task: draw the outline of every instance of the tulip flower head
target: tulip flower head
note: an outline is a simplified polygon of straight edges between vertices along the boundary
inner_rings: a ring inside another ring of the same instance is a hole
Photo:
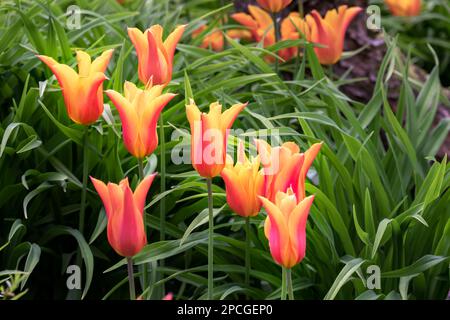
[[[411,17],[420,15],[421,9],[421,0],[384,0],[392,14],[396,16]]]
[[[156,148],[158,144],[158,136],[156,130],[158,119],[163,109],[171,100],[176,95],[171,93],[161,94],[164,86],[160,85],[152,86],[151,81],[144,90],[137,88],[132,82],[125,82],[124,87],[124,96],[113,90],[107,90],[106,93],[118,110],[121,119],[124,143],[128,151],[137,158],[142,158],[152,153]]]
[[[210,48],[215,51],[218,52],[223,50],[224,44],[224,37],[222,31],[218,29],[213,29],[212,31],[204,36],[201,44],[200,47],[205,49]],[[197,29],[192,33],[192,37],[195,39],[197,37],[204,31],[208,28],[206,25],[203,25]]]
[[[320,150],[322,143],[313,144],[305,153],[300,153],[300,148],[293,142],[288,142],[284,143],[279,147],[272,147],[266,142],[262,140],[255,140],[257,148],[264,170],[265,183],[264,181],[264,193],[266,198],[275,203],[277,192],[286,192],[291,187],[295,193],[297,200],[300,201],[305,198],[305,185],[307,173],[315,158]]]
[[[236,104],[222,113],[222,106],[217,102],[211,104],[209,114],[202,113],[191,98],[190,104],[186,106],[186,111],[191,130],[191,160],[193,166],[202,177],[212,178],[220,174],[226,163],[226,149],[228,132],[238,115],[247,104]]]
[[[281,23],[281,40],[294,40],[303,39],[307,40],[310,39],[310,30],[308,25],[306,21],[302,18],[298,12],[291,12]],[[296,57],[299,52],[298,47],[291,47],[279,51],[279,55],[286,61]]]
[[[238,146],[238,155],[236,164],[233,167],[233,159],[227,154],[227,162],[225,167],[222,171],[221,175],[225,182],[227,201],[231,209],[237,214],[243,217],[251,217],[256,216],[259,212],[261,207],[261,203],[258,197],[264,194],[264,178],[262,170],[259,169],[260,165],[260,161],[259,156],[250,160],[246,156],[243,142],[241,140]]]
[[[350,23],[363,9],[359,7],[350,7],[343,5],[337,9],[329,10],[323,19],[317,10],[311,11],[311,14],[306,17],[306,22],[308,23],[310,30],[310,41],[321,45],[324,47],[316,47],[314,49],[320,63],[326,65],[332,65],[339,61],[342,55],[344,45],[345,33]]]
[[[273,13],[277,13],[279,12],[288,6],[292,1],[293,0],[257,0],[257,3],[264,9],[269,12]]]
[[[252,35],[254,40],[258,42],[262,40],[264,41],[264,47],[266,47],[275,44],[275,33],[273,25],[273,21],[270,15],[259,7],[253,5],[249,5],[248,8],[250,15],[242,12],[233,14],[231,17],[236,21],[242,25],[248,28]]]
[[[67,65],[59,63],[52,58],[44,55],[36,56],[49,67],[54,74],[62,90],[64,100],[68,115],[72,121],[78,124],[87,125],[94,123],[99,118],[103,111],[103,92],[102,85],[104,80],[107,79],[104,73],[112,56],[113,50],[108,50],[91,62],[91,58],[85,51],[77,51],[78,73]]]
[[[151,79],[153,84],[160,85],[166,85],[172,80],[172,74],[173,60],[176,47],[183,34],[185,29],[184,25],[177,27],[163,42],[163,27],[159,25],[153,25],[143,33],[138,28],[128,28],[128,34],[136,50],[138,58],[138,73],[140,81],[145,85],[147,85]]]
[[[315,196],[310,196],[298,202],[293,190],[289,188],[286,193],[282,192],[277,192],[275,199],[275,203],[264,197],[260,197],[263,205],[268,215],[265,226],[265,235],[269,242],[270,251],[273,258],[277,264],[289,269],[302,261],[305,256],[306,248],[306,224],[310,209]]]
[[[140,252],[147,242],[143,218],[145,202],[147,194],[156,174],[152,174],[144,178],[133,193],[129,185],[127,177],[118,184],[110,183],[106,184],[101,181],[91,177],[91,180],[101,199],[104,205],[108,221],[107,224],[107,234],[108,240],[113,249],[120,255],[126,257],[131,257]]]

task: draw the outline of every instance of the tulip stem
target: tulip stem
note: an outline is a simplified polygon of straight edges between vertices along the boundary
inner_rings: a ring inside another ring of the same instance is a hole
[[[250,252],[251,243],[250,234],[250,217],[246,217],[245,220],[246,244],[245,242],[245,283],[248,287],[250,283],[250,271],[251,267]]]
[[[280,40],[280,30],[278,20],[278,15],[277,13],[273,13],[271,14],[272,18],[274,27],[275,39],[275,43],[278,43]],[[279,67],[279,61],[277,56],[275,59],[275,70],[278,75]]]
[[[163,118],[163,113],[161,113],[159,119],[160,146],[160,172],[161,184],[160,188],[161,194],[166,191],[166,161],[165,156],[166,158],[165,141],[164,127]],[[163,241],[165,240],[165,198],[163,197],[160,202],[160,240]],[[160,263],[163,263],[162,259]]]
[[[282,275],[281,292],[281,300],[286,300],[286,283],[287,285],[286,276],[286,268],[282,267]]]
[[[87,184],[88,176],[88,150],[87,146],[88,140],[88,127],[86,126],[84,131],[83,144],[83,157],[82,188],[80,208],[79,225],[79,231],[83,236],[84,230],[85,212]]]
[[[148,276],[148,266],[146,262],[143,266],[143,291],[145,292],[149,283]],[[144,180],[145,176],[144,171],[144,167],[143,158],[138,158],[138,167],[140,183]],[[146,217],[145,209],[144,207],[143,218],[144,231],[147,236],[147,232]],[[150,295],[147,293],[143,295],[144,299],[147,299]]]
[[[286,269],[286,279],[287,285],[288,299],[290,300],[294,300],[293,287],[292,280],[292,276],[291,269]]]
[[[136,300],[135,291],[134,277],[133,270],[133,264],[132,259],[131,257],[127,257],[127,262],[128,276],[129,284],[130,300]]]
[[[301,19],[302,18],[304,17],[304,11],[303,0],[298,0],[298,8]]]
[[[208,289],[207,296],[208,300],[213,300],[213,247],[214,243],[213,239],[214,233],[213,227],[214,227],[213,205],[212,184],[212,178],[207,178],[208,200],[209,217],[208,240]]]

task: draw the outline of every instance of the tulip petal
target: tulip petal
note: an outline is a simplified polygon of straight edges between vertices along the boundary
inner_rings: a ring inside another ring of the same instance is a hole
[[[289,232],[291,240],[291,250],[295,257],[295,263],[299,262],[304,258],[306,249],[306,226],[308,215],[314,199],[314,196],[309,196],[300,202],[290,214],[288,223],[289,227]]]
[[[91,57],[86,52],[79,50],[76,52],[76,56],[78,65],[78,72],[80,77],[87,77],[90,75],[91,69]]]
[[[154,173],[150,175],[149,175],[142,180],[137,187],[134,193],[134,200],[136,204],[138,211],[143,213],[144,211],[145,203],[148,191],[151,186],[153,181],[157,174],[158,173]]]
[[[220,123],[222,130],[230,129],[233,124],[233,123],[241,111],[246,107],[248,103],[243,103],[245,104],[236,104],[231,107],[224,112],[221,116]]]
[[[114,49],[109,49],[104,52],[92,62],[91,68],[91,72],[99,72],[104,73],[106,70],[111,58],[114,51]]]
[[[107,217],[109,218],[112,213],[111,200],[110,202],[109,192],[107,186],[101,181],[94,178],[90,176],[90,178],[93,184],[103,203]]]

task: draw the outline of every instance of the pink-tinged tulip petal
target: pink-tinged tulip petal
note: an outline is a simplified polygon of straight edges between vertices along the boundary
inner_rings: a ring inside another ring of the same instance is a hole
[[[166,85],[170,82],[172,77],[173,57],[178,43],[182,36],[185,29],[184,25],[176,28],[167,38],[164,42],[162,38],[163,32],[163,28],[159,25],[152,26],[143,33],[139,29],[133,28],[129,28],[128,31],[129,36],[136,50],[138,58],[138,73],[140,81],[146,86],[150,81],[154,85]]]
[[[234,106],[222,113],[222,106],[217,102],[211,104],[209,113],[202,113],[191,98],[190,104],[186,105],[186,110],[187,118],[190,124],[191,132],[191,156],[192,164],[195,169],[201,176],[211,178],[220,174],[226,163],[226,150],[228,130],[232,125],[238,114],[247,104],[238,104]]]
[[[257,2],[261,7],[267,11],[274,13],[277,13],[286,8],[292,1],[293,0],[257,0]]]
[[[248,8],[250,15],[243,13],[237,13],[230,16],[236,21],[249,29],[253,36],[253,40],[259,42],[264,40],[264,46],[266,47],[275,44],[275,35],[272,18],[269,14],[260,8],[253,5],[249,5]]]
[[[131,257],[140,252],[147,242],[143,219],[143,212],[145,204],[145,198],[155,175],[152,175],[147,177],[138,185],[134,194],[132,193],[127,178],[123,179],[119,184],[109,183],[106,187],[103,182],[90,177],[103,202],[107,213],[108,222],[107,229],[108,240],[110,244],[117,253],[126,257]]]
[[[298,186],[298,190],[294,190],[296,193],[298,199],[304,199],[306,195],[305,188],[305,184],[307,173],[310,167],[315,159],[321,148],[323,143],[316,143],[311,146],[304,154],[305,156],[304,160],[305,159],[300,172]]]
[[[261,197],[262,204],[266,210],[268,215],[265,226],[265,234],[269,241],[269,245],[272,256],[276,262],[286,268],[291,268],[303,260],[306,248],[306,223],[310,208],[315,196],[311,196],[299,202],[298,202],[291,188],[287,193],[281,192],[277,193],[275,203],[268,200],[267,198]]]
[[[124,96],[113,90],[108,90],[106,93],[118,110],[122,123],[122,129],[125,147],[134,156],[138,158],[142,158],[152,153],[156,148],[158,144],[158,138],[156,130],[157,121],[163,109],[171,100],[175,95],[170,93],[162,94],[162,86],[152,86],[150,82],[143,91],[127,81],[124,85]]]
[[[91,64],[91,58],[88,54],[82,51],[77,51],[78,73],[68,66],[57,62],[48,56],[36,56],[47,65],[55,75],[62,90],[68,115],[75,123],[86,125],[92,124],[99,118],[103,111],[103,96],[102,83],[107,79],[103,72],[108,64],[112,54],[112,49],[105,52]]]

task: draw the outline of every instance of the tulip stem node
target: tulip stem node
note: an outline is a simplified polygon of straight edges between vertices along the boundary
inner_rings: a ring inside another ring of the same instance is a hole
[[[208,300],[213,300],[213,258],[214,238],[213,240],[214,234],[214,224],[213,205],[212,182],[212,178],[207,178],[206,180],[207,184],[208,196],[209,223],[208,234],[208,290],[207,294]]]
[[[135,291],[134,275],[133,270],[133,264],[132,257],[127,257],[127,264],[128,274],[129,286],[130,296],[130,300],[136,300]]]

